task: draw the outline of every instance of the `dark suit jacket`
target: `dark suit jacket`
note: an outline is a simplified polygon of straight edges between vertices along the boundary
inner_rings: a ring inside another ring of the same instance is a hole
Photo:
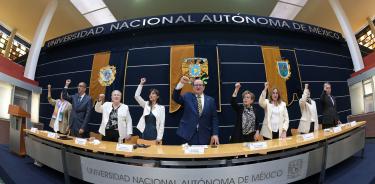
[[[331,96],[334,102],[334,104],[333,105],[332,101],[328,95],[327,95],[324,90],[320,98],[320,102],[322,107],[322,111],[323,115],[322,124],[337,124],[338,119],[339,121],[338,115],[336,109],[336,102],[334,97],[332,96]]]
[[[71,102],[72,106],[72,110],[70,115],[69,124],[70,129],[74,132],[78,132],[81,127],[86,133],[87,131],[87,127],[89,120],[90,122],[90,118],[92,107],[92,100],[90,96],[86,94],[83,98],[81,102],[78,101],[79,97],[79,94],[77,93],[73,95],[69,95],[66,88],[64,88],[63,91],[63,98]]]
[[[173,95],[173,100],[179,104],[184,106],[184,112],[178,129],[177,130],[177,135],[189,142],[196,132],[199,134],[199,142],[206,144],[209,144],[211,135],[218,135],[219,131],[218,122],[218,118],[216,110],[216,104],[214,99],[210,96],[204,95],[204,105],[203,110],[201,116],[199,116],[198,109],[197,99],[194,93],[186,93],[181,96],[180,94],[181,90],[174,90]],[[198,129],[196,128],[199,124]]]
[[[239,105],[236,101],[236,97],[232,97],[231,100],[231,105],[234,110],[235,110],[236,114],[236,119],[237,119],[234,130],[232,134],[230,142],[232,143],[236,143],[247,142],[252,140],[249,135],[245,136],[243,135],[242,131],[242,115],[244,110],[244,106]],[[255,131],[258,130],[259,130],[259,122],[258,113],[257,109],[256,109],[253,104],[253,108],[255,115]],[[245,137],[249,138],[247,139],[243,138]]]

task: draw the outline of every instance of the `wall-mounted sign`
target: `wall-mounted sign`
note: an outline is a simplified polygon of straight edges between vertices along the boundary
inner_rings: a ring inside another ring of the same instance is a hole
[[[340,33],[316,26],[304,23],[288,20],[270,17],[257,16],[241,14],[211,13],[204,14],[200,13],[195,13],[193,14],[178,14],[158,16],[140,18],[120,21],[101,25],[78,31],[47,41],[45,45],[45,48],[56,46],[78,40],[104,35],[121,32],[125,32],[140,29],[169,26],[190,25],[227,25],[231,26],[236,25],[241,26],[260,27],[272,29],[277,29],[305,33],[323,37],[325,38],[337,40],[344,40]]]

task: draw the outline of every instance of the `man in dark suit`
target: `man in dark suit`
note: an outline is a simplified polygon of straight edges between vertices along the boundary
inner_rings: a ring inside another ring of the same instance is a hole
[[[193,83],[193,93],[188,92],[183,95],[180,94],[183,86],[189,82],[189,77],[183,76],[173,92],[173,100],[184,107],[184,113],[180,122],[179,128],[177,130],[177,134],[185,140],[188,144],[193,145],[203,145],[212,144],[216,145],[219,144],[218,131],[219,131],[218,122],[218,118],[216,110],[216,105],[215,100],[211,97],[203,94],[205,86],[202,80],[196,79]]]
[[[70,135],[77,137],[88,137],[87,125],[90,120],[90,116],[92,108],[92,100],[90,96],[86,94],[86,87],[87,87],[86,83],[82,82],[81,81],[78,85],[78,93],[77,93],[73,95],[68,95],[67,90],[72,80],[68,79],[63,90],[63,95],[64,99],[70,101],[72,105],[72,109],[69,120],[69,125]]]
[[[336,102],[334,97],[332,96],[331,95],[331,84],[327,82],[325,83],[324,84],[324,89],[322,94],[320,98],[320,100],[322,108],[323,116],[322,123],[323,129],[333,127],[337,125],[337,124],[341,124],[340,120],[339,119],[338,114],[336,110]]]

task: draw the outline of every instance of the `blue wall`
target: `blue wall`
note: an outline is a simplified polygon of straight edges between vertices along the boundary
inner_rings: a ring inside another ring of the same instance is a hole
[[[221,72],[221,94],[222,110],[220,114],[220,138],[222,143],[228,142],[235,121],[235,115],[229,104],[235,81],[243,81],[242,90],[249,89],[256,95],[258,99],[266,79],[261,46],[280,46],[282,56],[290,60],[295,65],[291,75],[296,76],[299,70],[301,81],[297,78],[288,86],[289,90],[297,92],[299,97],[301,96],[301,85],[306,82],[310,84],[313,98],[319,98],[322,91],[323,82],[330,81],[333,89],[333,95],[337,97],[338,109],[341,121],[345,122],[347,115],[351,114],[349,93],[346,81],[352,72],[353,67],[349,52],[344,42],[329,40],[301,33],[295,33],[279,30],[219,25],[202,25],[200,26],[185,26],[144,30],[128,33],[119,33],[75,42],[61,46],[43,50],[41,54],[37,69],[36,77],[43,89],[40,108],[40,120],[47,127],[53,108],[48,104],[46,86],[50,83],[53,89],[52,96],[57,97],[67,78],[72,79],[73,87],[80,81],[89,83],[93,56],[96,52],[111,51],[110,64],[116,65],[118,74],[114,84],[107,91],[107,97],[109,101],[109,92],[114,89],[125,90],[124,100],[129,106],[135,127],[143,110],[133,98],[140,77],[148,77],[147,85],[144,89],[142,96],[147,100],[149,88],[159,88],[163,105],[169,105],[169,54],[171,45],[186,44],[196,44],[196,53],[205,53],[212,63],[219,59]],[[182,143],[175,133],[181,115],[180,111],[174,114],[166,114],[166,127],[164,137],[164,144],[177,144]],[[290,127],[296,129],[300,115],[298,103],[293,103],[288,109],[291,122]],[[89,126],[92,131],[97,131],[101,116],[95,113]],[[128,67],[126,71],[126,84],[124,89],[125,62],[128,53]],[[318,104],[318,110],[319,116],[321,108]],[[70,89],[71,94],[77,89]],[[209,94],[214,93],[211,88]],[[262,120],[264,114],[260,114]],[[150,65],[143,67],[139,65]],[[218,59],[216,51],[218,49]]]

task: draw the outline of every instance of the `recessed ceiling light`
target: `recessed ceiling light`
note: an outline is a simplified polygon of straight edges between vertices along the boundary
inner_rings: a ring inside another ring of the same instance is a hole
[[[297,5],[300,6],[304,6],[307,2],[309,0],[280,0],[280,2],[285,2],[291,4]]]
[[[272,12],[270,16],[273,17],[285,19],[293,20],[302,8],[302,7],[289,4],[285,3],[284,3],[280,1],[280,2],[277,3]]]
[[[79,10],[81,14],[85,14],[92,11],[106,7],[105,3],[101,0],[70,0],[73,5]]]
[[[95,26],[117,21],[116,20],[115,18],[107,7],[102,9],[98,10],[84,15],[85,18],[94,26]]]

